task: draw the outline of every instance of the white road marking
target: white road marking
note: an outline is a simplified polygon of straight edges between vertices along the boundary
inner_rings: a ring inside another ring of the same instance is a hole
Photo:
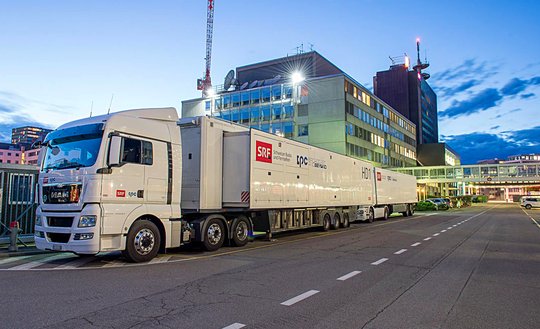
[[[235,323],[233,324],[232,324],[228,326],[223,328],[224,329],[239,329],[245,327],[245,325],[240,323]]]
[[[60,269],[58,270],[67,269],[74,269],[86,264],[95,260],[97,258],[90,256],[86,257],[81,257],[69,262],[62,265],[56,267],[55,269]]]
[[[540,227],[540,223],[537,222],[539,221],[537,221],[526,211],[522,208],[522,210],[535,224],[539,229]]]
[[[435,237],[437,236],[440,235],[440,233],[436,233],[432,235]]]
[[[312,296],[320,292],[316,290],[311,290],[292,298],[286,301],[281,303],[281,305],[288,306],[290,306],[294,304]]]
[[[400,250],[395,252],[394,254],[397,255],[401,254],[407,251],[407,249],[402,249]]]
[[[413,244],[410,246],[415,247],[421,244],[421,242],[417,242]]]
[[[342,281],[344,281],[361,273],[361,271],[354,271],[352,272],[351,272],[338,278],[337,279],[337,280]]]
[[[102,266],[103,268],[110,267],[123,266],[127,265],[126,261],[124,260],[114,260]]]
[[[458,225],[456,224],[454,225],[452,225],[452,227],[456,227]]]
[[[375,262],[371,263],[371,265],[379,265],[383,263],[389,259],[387,258],[382,258],[380,259]]]
[[[443,233],[447,231],[448,230],[442,230],[439,232]]]
[[[30,262],[13,267],[8,269],[9,270],[28,270],[45,264],[51,261],[58,259],[69,257],[73,257],[73,255],[71,254],[58,254],[56,255],[50,256],[42,259]]]
[[[151,260],[148,264],[163,263],[164,263],[170,260],[171,257],[172,259],[172,256],[166,256],[162,257],[157,257]]]
[[[446,229],[449,230],[450,230],[454,227],[451,226]]]
[[[0,261],[0,265],[6,264],[20,260],[22,260],[30,257],[32,256],[20,256],[18,257],[6,257],[5,259],[1,259]]]
[[[428,237],[422,240],[427,241],[431,239],[432,239],[432,237]]]

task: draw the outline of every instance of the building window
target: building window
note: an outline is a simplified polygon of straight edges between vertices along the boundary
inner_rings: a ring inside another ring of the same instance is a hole
[[[272,119],[275,120],[281,120],[282,116],[282,110],[281,105],[277,104],[272,106]]]
[[[258,124],[258,123],[260,119],[260,111],[259,107],[258,107],[251,109],[251,123],[253,123]]]
[[[260,102],[260,89],[256,89],[256,90],[251,91],[251,104],[259,104]]]
[[[306,124],[304,125],[298,125],[298,136],[308,136],[309,131],[308,130],[308,125]]]
[[[299,117],[308,116],[308,105],[306,104],[300,104],[302,105],[298,105],[298,115]]]
[[[271,96],[270,87],[266,87],[268,88],[263,88],[261,92],[262,96],[262,102],[270,102]]]
[[[271,114],[270,107],[271,106],[264,106],[262,107],[261,108],[261,121],[270,121]]]
[[[249,105],[250,101],[250,97],[249,92],[243,92],[241,95],[241,104],[242,106],[246,106]]]
[[[294,107],[291,105],[285,105],[284,108],[284,118],[292,118],[294,113]]]
[[[240,105],[240,94],[238,93],[232,95],[232,106],[235,107],[239,107]],[[249,96],[248,97],[249,99]]]
[[[272,95],[272,99],[273,101],[278,100],[280,100],[282,96],[281,85],[275,85],[274,87],[273,85],[271,91]]]

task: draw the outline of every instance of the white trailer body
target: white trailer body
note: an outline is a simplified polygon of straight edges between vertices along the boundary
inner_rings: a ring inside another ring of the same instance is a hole
[[[384,218],[395,212],[399,212],[405,215],[411,212],[414,212],[414,208],[411,209],[417,201],[416,185],[416,178],[413,176],[380,168],[375,168],[375,218]]]

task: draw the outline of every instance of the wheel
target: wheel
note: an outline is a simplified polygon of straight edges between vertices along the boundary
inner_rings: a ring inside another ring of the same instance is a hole
[[[249,224],[247,219],[243,217],[239,217],[239,218],[234,225],[232,229],[233,234],[232,237],[232,242],[234,246],[240,247],[246,245],[248,241],[249,235]]]
[[[331,229],[333,230],[337,230],[340,226],[341,222],[339,213],[336,212],[333,217],[334,220],[332,224],[331,225]]]
[[[407,206],[408,214],[407,212],[408,216],[410,216],[414,215],[414,207],[413,205],[409,205]]]
[[[225,238],[225,231],[223,222],[217,218],[213,218],[208,221],[204,235],[203,244],[204,248],[208,251],[214,251],[218,249],[223,245]]]
[[[350,225],[349,215],[348,213],[344,213],[343,216],[342,227],[345,228],[349,227]]]
[[[149,261],[155,257],[159,250],[161,240],[159,230],[155,224],[148,220],[136,220],[133,224],[128,233],[126,244],[126,248],[123,252],[124,256],[131,262],[144,262]]]
[[[404,217],[408,217],[410,214],[410,205],[406,205],[406,211],[401,213],[403,216]]]
[[[526,207],[525,208],[529,210],[532,208],[532,205],[528,204],[524,206]]]
[[[368,216],[368,220],[366,220],[370,223],[373,223],[375,219],[374,217],[374,213],[372,208],[370,208],[369,211]]]
[[[389,217],[389,210],[386,206],[384,209],[384,211],[383,220],[387,220]]]
[[[324,231],[328,231],[330,229],[331,223],[331,218],[329,214],[327,213],[326,213],[323,218],[323,223],[322,230]]]

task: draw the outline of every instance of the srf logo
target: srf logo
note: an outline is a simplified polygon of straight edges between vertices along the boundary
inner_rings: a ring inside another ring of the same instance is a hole
[[[122,197],[122,198],[126,196],[126,191],[124,190],[116,190],[116,197]]]
[[[268,163],[272,163],[272,144],[267,143],[260,141],[256,141],[256,161],[264,162]]]
[[[380,172],[375,173],[377,174],[377,179],[378,181],[382,181],[382,176]]]

